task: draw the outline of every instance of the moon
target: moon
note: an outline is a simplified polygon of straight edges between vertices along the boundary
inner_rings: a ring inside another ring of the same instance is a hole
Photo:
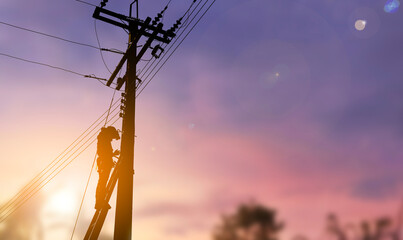
[[[363,31],[365,29],[367,22],[364,20],[360,19],[355,22],[355,26],[356,30],[361,31]]]

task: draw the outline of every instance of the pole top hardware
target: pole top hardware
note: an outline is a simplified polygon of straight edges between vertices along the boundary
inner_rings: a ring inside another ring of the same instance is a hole
[[[131,26],[136,26],[145,27],[144,31],[139,33],[147,37],[151,37],[152,33],[147,32],[150,31],[156,31],[159,33],[155,36],[155,40],[157,40],[167,44],[171,41],[172,38],[176,36],[176,34],[170,31],[166,31],[157,27],[159,26],[154,26],[147,23],[139,19],[130,17],[117,13],[111,11],[97,6],[93,14],[94,18],[120,27],[126,29],[131,30]],[[102,15],[102,14],[124,21],[124,22],[117,21],[112,19],[113,18],[108,18]]]
[[[153,54],[151,55],[158,59],[162,54],[164,51],[164,50],[159,44],[155,46],[151,54]]]
[[[96,7],[92,17],[100,20],[128,30],[134,35],[134,40],[133,40],[106,84],[106,86],[110,86],[114,80],[131,53],[136,50],[139,39],[143,36],[148,39],[140,51],[133,60],[137,63],[151,45],[152,41],[156,40],[165,44],[169,44],[176,35],[174,31],[176,25],[180,25],[180,21],[172,28],[167,31],[163,30],[163,23],[158,22],[167,8],[166,6],[159,15],[162,15],[156,17],[151,25],[151,18],[148,17],[143,21],[137,18],[129,17],[122,14],[116,13],[101,7]],[[164,50],[158,44],[152,52],[152,55],[158,59]],[[118,77],[116,89],[119,90],[128,79],[124,77],[119,79]]]
[[[101,7],[105,7],[107,2],[108,2],[108,0],[104,0],[100,3]]]

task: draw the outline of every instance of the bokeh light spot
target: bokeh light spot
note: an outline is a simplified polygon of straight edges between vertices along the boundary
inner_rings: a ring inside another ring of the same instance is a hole
[[[365,29],[367,22],[364,20],[360,19],[356,21],[355,24],[355,29],[359,31],[363,31]]]
[[[384,11],[388,13],[393,13],[397,11],[400,5],[400,4],[399,0],[388,0],[385,5],[384,7]]]

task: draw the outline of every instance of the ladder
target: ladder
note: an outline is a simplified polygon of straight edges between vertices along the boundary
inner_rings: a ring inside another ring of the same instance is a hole
[[[94,240],[98,239],[101,230],[108,212],[109,208],[105,207],[98,210],[96,210],[88,229],[84,238],[84,240]],[[105,198],[105,202],[108,203],[110,199],[116,185],[118,177],[118,172],[119,166],[120,161],[118,161],[112,173],[107,185]]]

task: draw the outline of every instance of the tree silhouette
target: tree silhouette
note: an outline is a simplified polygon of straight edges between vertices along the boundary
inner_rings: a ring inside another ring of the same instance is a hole
[[[326,228],[328,233],[329,233],[335,236],[337,240],[347,240],[347,238],[346,234],[344,230],[340,224],[338,218],[335,214],[331,213],[327,216],[327,226]]]
[[[213,234],[213,239],[216,240],[276,240],[276,235],[283,227],[283,223],[278,223],[276,219],[276,211],[259,204],[251,203],[249,204],[244,204],[240,205],[234,214],[223,216],[221,224],[217,226]]]

